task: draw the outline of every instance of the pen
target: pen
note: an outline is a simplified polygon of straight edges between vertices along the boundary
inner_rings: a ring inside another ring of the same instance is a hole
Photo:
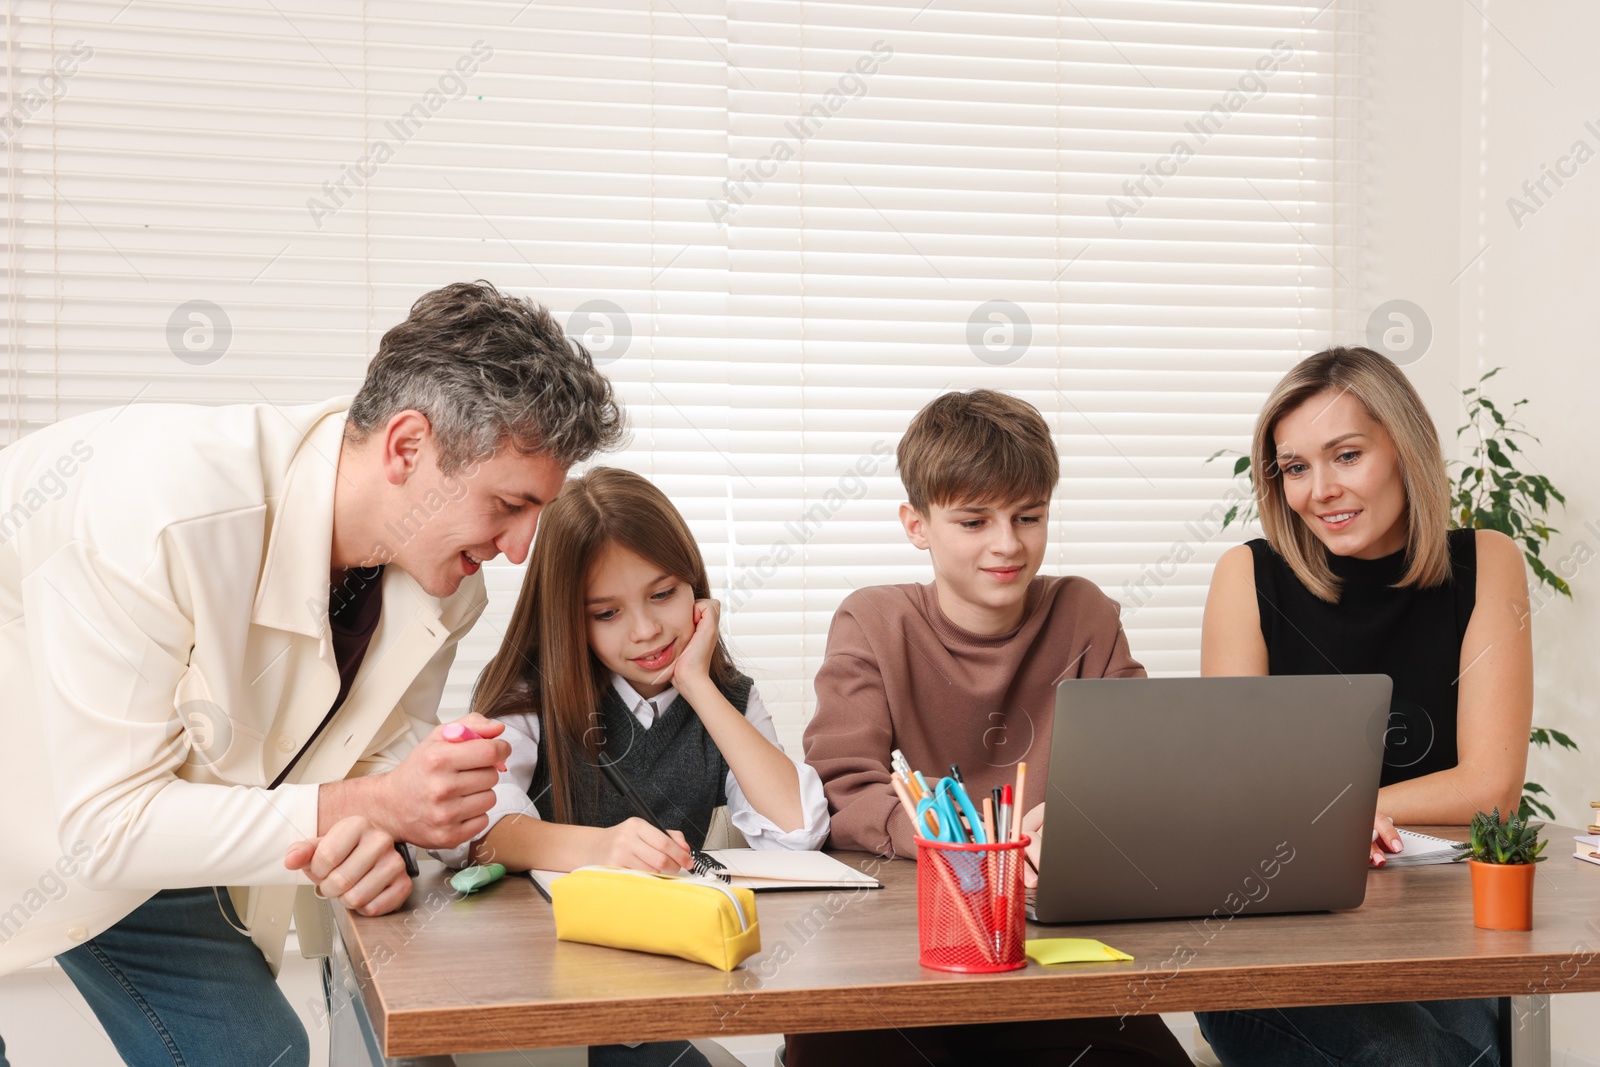
[[[1008,782],[999,789],[1003,828],[1001,832],[1003,838],[1008,841],[1012,840],[1012,830],[1015,814],[1012,787]]]
[[[969,840],[975,843],[979,841],[978,828],[974,821],[967,818],[964,812],[960,813],[963,823],[967,825],[967,831]],[[957,764],[953,763],[950,766],[951,778],[965,796],[964,779]]]
[[[668,832],[651,809],[607,752],[603,750],[598,753],[597,762],[609,781],[634,809],[636,814],[664,833]],[[725,882],[730,881],[724,864],[691,845],[690,849],[693,870],[698,875],[715,877]]]
[[[991,840],[997,842],[1005,841],[1008,837],[1008,827],[1006,821],[1006,812],[1003,801],[1003,790],[999,787],[994,787],[991,791],[991,801],[995,815],[995,833],[991,835]]]

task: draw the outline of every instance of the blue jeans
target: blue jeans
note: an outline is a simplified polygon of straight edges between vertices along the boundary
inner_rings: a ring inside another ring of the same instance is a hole
[[[56,958],[96,1014],[119,1054],[130,1067],[308,1067],[309,1037],[254,944],[227,921],[238,922],[226,892],[203,888],[161,891],[107,931]],[[218,906],[219,895],[228,908],[226,920]],[[7,1066],[0,1041],[0,1067]]]
[[[1498,1002],[1492,998],[1266,1009],[1196,1013],[1200,1029],[1222,1063],[1229,1067],[1465,1067],[1499,1067]]]

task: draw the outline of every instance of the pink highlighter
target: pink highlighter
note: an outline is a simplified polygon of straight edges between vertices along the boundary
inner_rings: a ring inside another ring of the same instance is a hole
[[[483,739],[477,733],[468,727],[458,722],[450,722],[443,727],[441,734],[444,740],[451,742],[459,742],[478,739]],[[506,763],[497,763],[497,770],[503,772],[507,771]]]

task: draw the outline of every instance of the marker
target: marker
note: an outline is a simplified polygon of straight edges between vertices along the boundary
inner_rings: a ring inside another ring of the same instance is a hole
[[[455,743],[483,738],[470,728],[459,722],[452,722],[445,725],[440,733],[443,739],[449,742]],[[507,767],[504,761],[496,764],[496,769],[502,772],[507,772]]]

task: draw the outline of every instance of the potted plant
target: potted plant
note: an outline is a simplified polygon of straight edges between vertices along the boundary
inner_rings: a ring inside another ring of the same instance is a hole
[[[1471,867],[1474,925],[1480,928],[1494,930],[1531,930],[1533,915],[1532,902],[1535,864],[1546,858],[1540,855],[1547,842],[1538,837],[1543,824],[1527,822],[1515,815],[1503,824],[1497,806],[1491,814],[1476,812],[1472,820],[1469,840],[1456,846],[1459,851],[1454,860],[1468,859]]]

